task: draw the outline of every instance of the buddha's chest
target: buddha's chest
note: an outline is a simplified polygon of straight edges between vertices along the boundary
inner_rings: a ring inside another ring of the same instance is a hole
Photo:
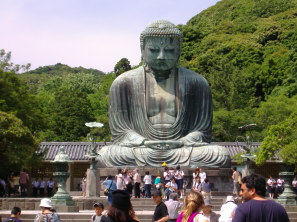
[[[170,124],[174,123],[177,115],[177,109],[176,102],[177,104],[176,93],[176,82],[175,75],[165,80],[159,81],[152,77],[153,76],[148,75],[146,79],[146,99],[147,113],[148,117],[153,124]]]

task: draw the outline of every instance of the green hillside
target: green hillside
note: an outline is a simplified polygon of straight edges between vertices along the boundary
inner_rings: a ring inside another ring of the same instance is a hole
[[[297,0],[222,0],[215,5],[195,16],[185,25],[180,27],[184,35],[184,40],[181,61],[182,65],[198,72],[207,78],[212,88],[214,109],[214,140],[218,141],[235,140],[238,126],[254,122],[258,124],[255,134],[255,140],[261,140],[265,135],[265,130],[269,125],[276,124],[286,119],[297,108],[292,108],[296,103],[297,85],[297,5]]]

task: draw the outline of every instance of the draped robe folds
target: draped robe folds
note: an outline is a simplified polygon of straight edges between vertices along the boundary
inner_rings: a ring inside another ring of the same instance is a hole
[[[109,118],[110,128],[113,140],[113,144],[102,148],[99,152],[99,164],[101,167],[126,166],[159,166],[164,162],[170,165],[193,166],[223,167],[229,166],[230,160],[230,156],[228,151],[224,147],[209,145],[211,137],[212,117],[212,113],[211,94],[209,86],[205,79],[200,75],[187,69],[180,67],[178,68],[176,97],[177,97],[177,114],[176,121],[171,125],[158,126],[158,127],[152,125],[147,116],[146,89],[146,81],[144,67],[140,67],[122,74],[114,81],[110,89]],[[185,145],[180,148],[158,149],[154,149],[147,147],[142,143],[146,140],[155,141],[183,141]]]

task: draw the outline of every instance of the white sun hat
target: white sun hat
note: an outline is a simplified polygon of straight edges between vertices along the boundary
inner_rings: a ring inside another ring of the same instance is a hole
[[[234,202],[234,197],[232,196],[227,196],[226,201],[227,202]]]
[[[39,206],[42,207],[51,208],[52,207],[51,203],[51,199],[47,198],[43,198],[41,201]]]

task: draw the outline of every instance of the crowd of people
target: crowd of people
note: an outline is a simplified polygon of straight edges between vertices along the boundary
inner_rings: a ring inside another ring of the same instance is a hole
[[[236,204],[233,196],[227,196],[226,201],[221,207],[220,216],[215,213],[212,209],[211,198],[202,194],[202,192],[192,189],[191,192],[182,194],[177,187],[174,191],[169,194],[169,200],[163,201],[164,195],[159,186],[154,187],[152,194],[153,200],[156,205],[151,221],[166,222],[164,221],[175,222],[244,222],[250,222],[259,221],[266,222],[270,221],[281,222],[288,222],[289,218],[283,206],[270,199],[265,199],[267,188],[267,181],[262,176],[255,174],[241,178],[241,184],[239,194],[242,199],[242,203]],[[119,171],[116,177],[116,183],[109,176],[104,182],[112,197],[107,210],[105,212],[103,203],[96,203],[93,205],[95,214],[91,217],[91,221],[100,222],[135,222],[139,221],[132,206],[130,189],[127,188],[124,177],[125,174],[130,175],[125,171]],[[60,218],[57,212],[52,207],[50,198],[43,198],[40,203],[41,212],[36,215],[34,222],[47,221],[56,222],[60,222]],[[10,221],[23,222],[20,218],[22,210],[18,207],[13,207],[10,217],[5,221]],[[199,175],[197,170],[193,176],[193,182],[194,184],[202,181],[207,184],[207,177],[201,179],[199,176],[200,173],[204,174],[203,170],[199,169]],[[165,186],[169,183],[175,183],[176,178],[172,176]],[[135,174],[131,177],[136,178],[138,173],[135,169]],[[180,200],[181,195],[185,195],[183,201]],[[117,182],[122,189],[118,189]]]
[[[1,178],[0,179],[0,197],[25,197],[29,196],[38,197],[51,197],[55,188],[56,184],[53,179],[54,178],[49,178],[47,181],[42,178],[34,178],[30,183],[30,178],[28,173],[25,169],[18,173],[14,172],[10,174],[6,180]]]

